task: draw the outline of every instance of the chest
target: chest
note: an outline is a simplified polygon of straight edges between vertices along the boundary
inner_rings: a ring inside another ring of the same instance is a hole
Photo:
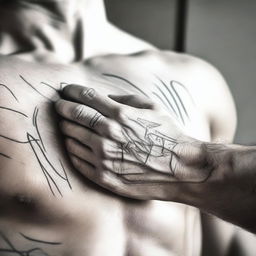
[[[83,242],[75,242],[70,245],[84,250],[83,243],[91,244],[91,252],[99,250],[106,251],[111,255],[111,246],[119,249],[117,255],[128,246],[134,255],[169,255],[170,250],[186,256],[184,250],[191,243],[193,237],[200,241],[199,223],[197,210],[185,206],[172,203],[155,202],[145,203],[131,202],[113,195],[92,184],[76,174],[68,160],[56,122],[56,117],[50,104],[47,100],[56,97],[56,90],[40,82],[45,78],[39,77],[32,82],[27,80],[33,88],[23,81],[21,86],[27,85],[22,92],[13,88],[16,95],[22,97],[17,105],[23,105],[18,109],[28,117],[12,119],[11,115],[1,123],[1,131],[5,138],[1,136],[1,144],[14,160],[6,159],[2,162],[1,173],[5,172],[0,187],[15,197],[19,192],[22,196],[18,197],[22,205],[23,216],[18,218],[20,226],[12,228],[17,233],[21,230],[29,230],[27,223],[32,225],[37,234],[46,234],[50,232],[54,236],[63,237],[63,243],[67,242],[70,237],[81,237]],[[67,83],[78,83],[93,87],[105,94],[114,93],[142,94],[157,102],[179,121],[182,127],[189,135],[205,140],[209,139],[209,129],[208,124],[203,114],[198,107],[198,103],[193,101],[193,93],[184,79],[173,70],[152,65],[146,65],[138,61],[108,60],[99,63],[95,62],[88,66],[84,66],[84,74],[79,77],[65,76],[65,79],[60,76],[53,77],[47,81],[56,89],[63,80]],[[27,198],[35,201],[35,211],[30,211],[30,202],[26,208]],[[48,229],[38,225],[38,220],[48,223]],[[63,227],[63,223],[70,228],[68,233]],[[97,236],[101,239],[103,245],[99,246]],[[31,223],[32,214],[36,216],[35,221]],[[58,235],[54,228],[58,223]],[[114,230],[116,236],[108,236]],[[6,210],[7,219],[10,220],[10,216]],[[11,218],[17,220],[15,213]]]
[[[210,140],[210,129],[208,120],[200,101],[195,95],[198,94],[200,89],[193,85],[193,76],[186,72],[186,68],[178,67],[175,65],[165,65],[161,62],[157,60],[153,60],[149,58],[142,59],[130,58],[124,60],[121,58],[112,57],[101,60],[95,60],[90,65],[98,72],[98,76],[106,82],[106,85],[99,84],[94,85],[95,89],[99,89],[103,92],[106,91],[106,94],[139,94],[149,98],[154,101],[160,106],[167,111],[168,114],[178,121],[182,130],[188,135],[201,140]]]

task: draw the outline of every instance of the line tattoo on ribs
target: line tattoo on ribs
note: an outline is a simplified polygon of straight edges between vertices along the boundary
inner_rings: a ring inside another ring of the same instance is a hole
[[[14,109],[3,106],[0,106],[0,110],[5,111],[11,114],[19,115],[20,117],[27,118],[31,119],[34,130],[36,135],[32,135],[31,132],[25,131],[26,136],[24,140],[20,140],[7,136],[3,134],[0,134],[0,138],[8,141],[12,143],[16,143],[22,145],[30,147],[32,151],[32,155],[37,162],[39,166],[46,181],[50,191],[53,196],[63,196],[60,184],[62,182],[67,185],[70,190],[73,190],[65,167],[63,163],[59,158],[58,163],[59,161],[58,167],[54,165],[50,158],[49,154],[47,153],[47,149],[42,136],[38,122],[39,113],[39,109],[36,105],[32,117],[25,113],[17,109]],[[20,75],[21,80],[38,94],[43,97],[49,101],[53,101],[45,95],[29,82],[22,76]],[[15,99],[19,107],[20,102],[18,98],[12,90],[6,85],[0,83],[0,88],[5,90]],[[53,90],[57,91],[54,87],[47,83],[41,81],[40,85],[45,86]],[[3,152],[0,152],[0,156],[10,160],[14,158]],[[63,83],[61,83],[60,86],[61,88]]]
[[[18,245],[17,247],[4,233],[0,231],[0,244],[2,244],[2,246],[0,246],[0,254],[8,255],[27,256],[51,256],[45,250],[41,248],[43,246],[48,248],[49,247],[53,247],[60,246],[63,244],[60,242],[54,242],[41,240],[30,237],[22,233],[19,233],[19,239],[22,239],[26,244],[30,243],[31,245],[29,249],[18,249]]]

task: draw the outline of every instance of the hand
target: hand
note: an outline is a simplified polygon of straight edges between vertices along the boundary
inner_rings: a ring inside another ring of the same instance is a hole
[[[64,95],[75,102],[64,100],[59,100],[56,105],[57,112],[66,119],[61,124],[61,131],[67,136],[66,143],[70,158],[76,169],[91,180],[111,191],[128,197],[140,199],[150,199],[173,200],[179,192],[174,193],[175,188],[182,187],[177,184],[200,183],[207,179],[211,172],[201,143],[185,135],[174,118],[147,98],[134,95],[116,96],[112,95],[102,96],[93,89],[76,85],[70,85],[64,88]]]

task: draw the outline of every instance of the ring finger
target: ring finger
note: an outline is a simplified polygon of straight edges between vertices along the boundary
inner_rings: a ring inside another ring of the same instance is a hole
[[[65,141],[68,152],[81,159],[89,163],[94,166],[95,166],[95,157],[91,149],[81,144],[75,140],[71,138],[67,138]]]
[[[106,127],[107,119],[107,118],[97,111],[85,105],[63,100],[62,99],[57,102],[56,107],[57,112],[64,117],[75,122],[94,130],[99,134],[103,134]]]
[[[65,135],[74,139],[78,141],[84,145],[88,146],[89,148],[93,148],[93,146],[97,145],[100,140],[101,139],[99,135],[95,133],[91,130],[84,127],[71,122],[65,120],[60,123],[60,127],[64,135]]]

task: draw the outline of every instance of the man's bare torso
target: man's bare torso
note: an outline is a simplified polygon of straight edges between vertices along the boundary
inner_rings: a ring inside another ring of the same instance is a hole
[[[200,102],[194,99],[196,88],[186,67],[185,59],[179,60],[175,54],[169,54],[167,59],[164,53],[147,52],[131,56],[121,56],[117,55],[95,58],[83,64],[66,66],[32,64],[6,58],[1,66],[0,79],[0,242],[0,255],[31,255],[86,256],[103,255],[119,256],[123,255],[138,256],[200,255],[200,222],[198,210],[184,205],[157,201],[144,202],[122,198],[108,192],[80,176],[72,167],[67,157],[58,126],[58,118],[53,110],[53,102],[58,96],[58,91],[68,83],[74,83],[94,87],[104,93],[142,93],[157,101],[174,116],[191,136],[206,140],[210,139],[209,125],[200,107]]]

